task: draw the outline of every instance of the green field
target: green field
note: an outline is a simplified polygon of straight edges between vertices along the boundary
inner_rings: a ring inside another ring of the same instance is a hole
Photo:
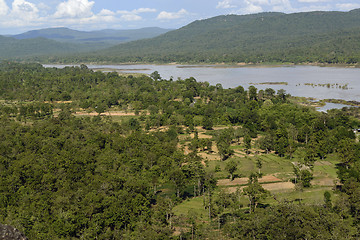
[[[235,178],[234,182],[239,178],[246,178],[252,173],[260,171],[256,165],[258,159],[262,162],[261,173],[265,176],[274,176],[280,180],[272,184],[278,184],[287,183],[293,181],[295,177],[293,163],[303,161],[303,151],[301,148],[296,151],[293,158],[284,157],[280,157],[274,153],[267,154],[263,151],[259,151],[259,154],[246,154],[243,143],[239,144],[235,143],[230,146],[236,153],[225,161],[221,160],[206,160],[206,171],[213,174],[218,181],[230,178],[230,174],[226,171],[226,166],[229,161],[234,161],[237,165],[237,169],[234,173]],[[280,189],[271,190],[267,198],[261,200],[261,204],[270,205],[276,205],[280,203],[289,202],[303,204],[321,205],[324,204],[324,195],[325,191],[331,192],[335,186],[335,182],[338,181],[336,165],[339,162],[336,154],[332,154],[323,160],[318,159],[312,170],[313,178],[311,187],[307,188],[302,188],[294,187],[292,190],[287,187]],[[203,196],[200,197],[190,198],[177,205],[174,209],[175,216],[182,217],[192,214],[196,214],[201,220],[209,220],[209,215],[205,205],[205,201]],[[239,185],[219,186],[214,193],[214,198],[221,198],[223,194],[233,192],[238,187],[245,187],[247,183]],[[245,211],[249,209],[248,206],[249,202],[247,196],[241,194],[239,197],[239,208]],[[185,134],[180,143],[185,146],[191,141],[191,137]],[[214,135],[214,131],[201,131],[205,135]],[[211,156],[218,156],[218,152],[213,152]],[[272,182],[265,182],[270,185]],[[251,150],[255,153],[255,148]],[[189,188],[189,193],[193,188]],[[213,146],[217,145],[214,141]]]

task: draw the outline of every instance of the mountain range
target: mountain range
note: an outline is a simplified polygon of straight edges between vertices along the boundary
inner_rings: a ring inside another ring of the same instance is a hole
[[[45,55],[62,55],[72,53],[76,53],[97,50],[107,48],[117,44],[140,39],[151,38],[170,31],[170,29],[165,29],[154,27],[149,28],[124,30],[113,30],[111,29],[95,31],[79,31],[66,28],[51,28],[29,31],[21,34],[6,36],[0,36],[0,58],[11,58],[18,57],[18,58]]]
[[[178,62],[282,62],[330,61],[339,62],[358,61],[360,56],[360,9],[348,12],[310,12],[289,14],[279,13],[264,13],[248,15],[233,15],[219,16],[209,19],[196,21],[177,30],[168,32],[155,38],[130,42],[122,45],[118,45],[95,53],[109,58],[113,56],[113,61],[151,61]]]
[[[243,62],[295,62],[356,63],[360,61],[360,8],[347,12],[331,12],[321,11],[286,14],[274,12],[245,15],[224,15],[193,22],[179,29],[170,31],[162,29],[157,32],[153,29],[145,29],[158,35],[153,37],[142,33],[137,41],[134,33],[126,39],[122,39],[122,35],[106,35],[114,30],[107,30],[87,33],[66,29],[57,29],[34,31],[12,37],[15,40],[5,39],[26,45],[25,41],[46,41],[47,46],[52,46],[57,42],[60,48],[51,47],[47,49],[53,50],[49,55],[53,54],[51,61],[86,62],[167,62],[205,63],[224,62],[234,63]],[[32,55],[46,55],[45,49]],[[131,41],[115,45],[115,37],[119,41]],[[2,54],[4,45],[0,45],[0,56],[8,56]],[[74,54],[65,54],[73,51],[74,46],[78,51]],[[58,49],[62,49],[62,55],[55,54]],[[30,37],[44,37],[35,40]],[[6,50],[11,54],[11,47]],[[5,40],[1,37],[0,44]],[[44,62],[49,58],[43,57]],[[114,45],[109,47],[105,44]]]
[[[13,38],[20,39],[26,39],[37,38],[41,37],[61,42],[76,43],[88,43],[99,42],[112,45],[117,44],[124,42],[132,41],[147,38],[151,38],[170,31],[170,29],[165,29],[154,27],[150,27],[148,28],[136,29],[122,30],[118,30],[110,29],[94,31],[80,31],[74,30],[67,28],[51,28],[36,30],[29,31],[24,33],[12,36]]]

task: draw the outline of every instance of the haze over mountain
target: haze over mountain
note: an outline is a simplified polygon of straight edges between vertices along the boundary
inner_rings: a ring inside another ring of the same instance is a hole
[[[88,50],[87,45],[76,44],[62,43],[47,39],[43,38],[36,38],[19,40],[11,37],[0,36],[0,59],[7,59],[31,57],[45,55],[52,55],[63,56],[66,54]]]
[[[111,29],[87,32],[74,30],[66,28],[52,28],[35,30],[12,36],[0,36],[0,59],[11,58],[19,58],[44,55],[61,55],[62,58],[65,54],[92,51],[105,48],[125,42],[157,36],[171,30],[154,27],[152,28],[148,28],[125,30],[113,30]]]
[[[142,39],[155,37],[166,32],[170,31],[170,29],[164,29],[155,27],[143,28],[139,29],[119,30],[109,29],[94,31],[80,31],[74,30],[67,28],[62,27],[60,28],[51,28],[36,30],[29,31],[24,33],[11,36],[17,39],[25,39],[36,38],[41,37],[54,40],[61,42],[82,43],[92,43],[96,42],[113,45],[114,44]]]

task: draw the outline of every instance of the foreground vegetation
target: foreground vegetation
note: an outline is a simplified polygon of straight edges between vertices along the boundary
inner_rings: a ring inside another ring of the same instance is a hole
[[[21,64],[5,62],[0,65],[0,137],[0,222],[15,226],[32,239],[239,239],[355,239],[359,237],[360,146],[353,129],[360,126],[354,109],[333,110],[325,114],[289,101],[290,97],[283,89],[276,93],[271,88],[259,92],[253,85],[246,90],[240,86],[233,89],[223,89],[221,85],[212,86],[205,82],[201,83],[192,78],[176,81],[162,79],[157,72],[147,76],[120,76],[116,73],[93,72],[86,67],[46,68],[36,64]]]

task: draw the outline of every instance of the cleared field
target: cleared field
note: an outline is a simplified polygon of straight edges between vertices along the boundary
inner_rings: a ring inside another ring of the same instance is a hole
[[[228,159],[224,161],[220,159],[216,146],[216,142],[213,140],[212,152],[200,151],[197,154],[202,157],[205,168],[207,172],[212,172],[217,180],[217,188],[214,193],[214,199],[218,198],[222,198],[222,194],[234,194],[246,187],[248,183],[248,176],[252,173],[262,173],[263,177],[258,180],[264,189],[268,190],[270,194],[264,199],[259,202],[263,204],[276,204],[279,202],[297,202],[307,204],[324,204],[324,191],[331,191],[337,181],[337,173],[336,164],[339,161],[335,155],[330,155],[324,160],[317,160],[312,171],[314,179],[311,182],[312,186],[309,188],[300,188],[293,183],[294,176],[294,168],[293,162],[301,162],[303,158],[303,153],[301,149],[294,153],[292,158],[280,157],[273,152],[268,154],[264,153],[261,149],[256,148],[256,140],[252,139],[252,147],[250,154],[246,152],[241,138],[239,142],[231,143],[231,148],[235,153]],[[200,219],[207,220],[209,216],[204,204],[204,197],[197,197],[188,199],[174,208],[174,212],[175,216],[189,216],[189,213],[195,213],[200,216]],[[207,131],[197,126],[198,136],[199,139],[215,139],[213,136],[216,130],[226,129],[226,127],[214,127],[214,130]],[[193,134],[181,135],[181,145],[187,155],[190,151],[188,145],[195,135]],[[226,170],[226,166],[229,161],[234,161],[237,165],[233,180],[229,180],[230,174]],[[247,196],[242,194],[238,195],[240,205],[244,210],[248,209],[249,200]],[[256,165],[259,160],[262,164],[261,169]]]
[[[245,185],[247,184],[249,179],[247,178],[236,178],[232,181],[229,179],[224,179],[218,180],[217,186],[228,186],[241,185]],[[279,182],[283,181],[282,180],[271,175],[266,175],[268,176],[263,176],[263,177],[258,179],[259,183]]]

